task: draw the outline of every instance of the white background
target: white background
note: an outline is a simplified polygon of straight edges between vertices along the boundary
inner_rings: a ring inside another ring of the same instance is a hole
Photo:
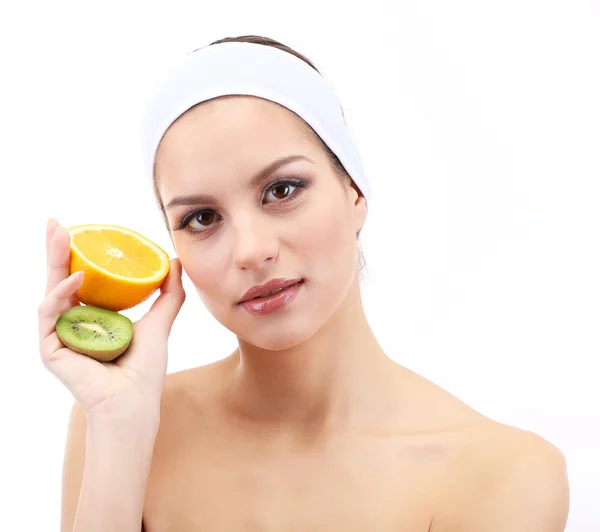
[[[336,88],[373,185],[373,200],[362,240],[369,268],[362,290],[369,318],[382,345],[392,357],[450,391],[488,417],[537,432],[559,447],[567,456],[572,496],[569,532],[600,531],[600,395],[597,370],[600,347],[600,5],[593,1],[313,1],[166,1],[40,2],[3,2],[0,14],[0,67],[1,273],[3,312],[2,337],[0,472],[0,531],[58,531],[62,458],[71,395],[39,362],[36,308],[42,300],[45,281],[44,230],[47,217],[56,216],[62,224],[113,223],[137,229],[174,254],[148,182],[142,174],[137,132],[141,97],[168,62],[216,39],[250,33],[273,37],[307,55]],[[207,313],[185,277],[188,298],[172,331],[169,372],[214,361],[231,352],[236,339]],[[148,308],[150,302],[125,313],[135,320]]]

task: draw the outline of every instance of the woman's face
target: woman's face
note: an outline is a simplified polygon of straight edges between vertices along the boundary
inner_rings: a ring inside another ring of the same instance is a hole
[[[276,350],[292,347],[310,338],[333,314],[344,300],[357,274],[357,233],[364,222],[365,203],[350,184],[336,175],[324,151],[299,125],[299,117],[273,102],[254,97],[236,96],[215,99],[195,107],[178,119],[165,134],[157,153],[156,172],[160,196],[164,205],[176,253],[205,305],[218,321],[240,338],[263,349]],[[296,296],[284,308],[266,315],[255,315],[239,303],[248,289],[277,278],[303,279]],[[276,160],[298,157],[268,173],[261,173]]]

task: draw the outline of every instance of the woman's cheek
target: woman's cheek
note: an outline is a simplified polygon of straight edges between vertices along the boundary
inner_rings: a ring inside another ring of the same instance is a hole
[[[174,237],[173,241],[175,252],[180,259],[185,272],[197,289],[204,291],[205,287],[210,285],[217,270],[205,256],[203,257],[197,245],[194,245],[194,242],[186,242],[180,237]]]
[[[330,205],[321,205],[318,209],[310,213],[306,213],[301,222],[297,226],[298,230],[297,239],[302,242],[304,249],[315,259],[320,256],[334,254],[341,243],[340,238],[344,238],[341,217],[339,212]]]
[[[224,283],[223,283],[226,272],[225,268],[219,263],[217,259],[210,256],[200,256],[190,258],[190,272],[189,276],[197,290],[201,291],[209,296],[214,293],[218,293],[223,290]]]

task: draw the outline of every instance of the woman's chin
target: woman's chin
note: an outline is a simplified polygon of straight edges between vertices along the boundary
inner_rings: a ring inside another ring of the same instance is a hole
[[[266,328],[262,330],[255,330],[247,333],[237,334],[239,340],[251,344],[257,348],[269,351],[282,351],[291,349],[307,341],[314,335],[314,331],[309,331],[296,322],[293,327],[293,330],[286,330],[280,326],[276,329]]]
[[[293,348],[302,343],[307,339],[305,338],[290,338],[289,336],[273,335],[251,335],[250,337],[244,338],[244,341],[251,344],[256,348],[268,351],[284,351]]]

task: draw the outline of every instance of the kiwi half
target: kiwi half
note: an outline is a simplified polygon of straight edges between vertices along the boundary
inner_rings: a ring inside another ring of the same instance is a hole
[[[133,337],[133,324],[127,317],[115,312],[92,306],[74,306],[62,314],[56,322],[56,331],[63,344],[75,352],[89,356],[99,361],[106,362],[112,361],[126,351]]]

